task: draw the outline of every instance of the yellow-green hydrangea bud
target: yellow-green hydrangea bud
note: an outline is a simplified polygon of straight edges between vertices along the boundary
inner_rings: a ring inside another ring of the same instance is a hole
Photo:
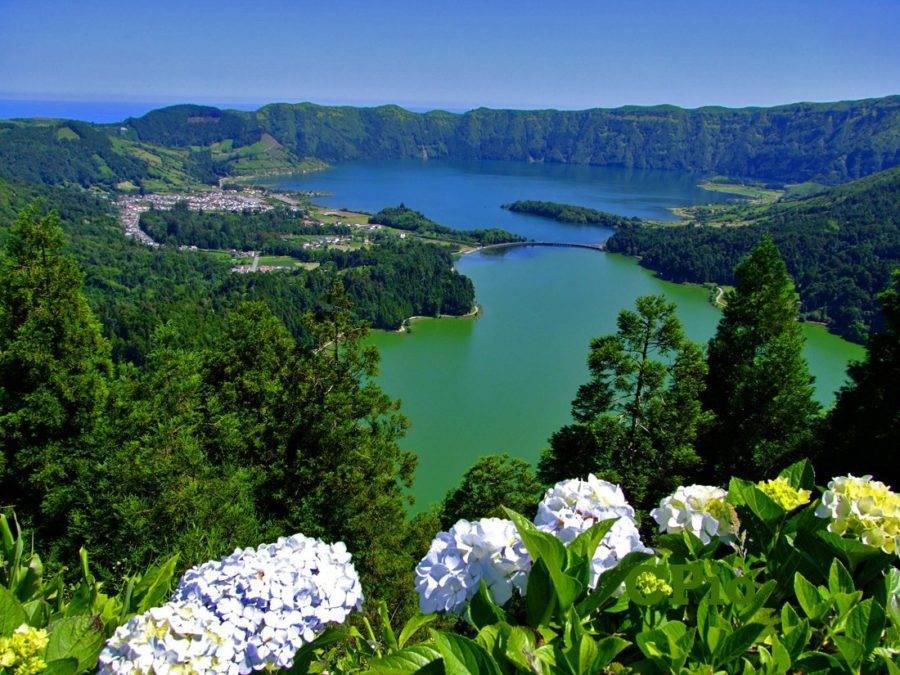
[[[0,638],[0,667],[7,669],[15,675],[35,675],[46,669],[46,664],[42,657],[49,641],[49,637],[46,630],[33,628],[24,624],[16,629],[9,638]]]
[[[848,534],[858,538],[865,544],[876,547],[889,554],[900,554],[900,494],[894,493],[883,483],[872,480],[871,476],[856,477],[849,475],[834,478],[828,485],[816,510],[816,516],[831,519],[827,530],[840,535]]]
[[[809,502],[812,493],[809,490],[794,488],[785,477],[779,477],[774,479],[760,482],[756,484],[765,494],[787,511],[790,511]]]
[[[635,578],[634,585],[637,590],[644,596],[648,596],[657,592],[661,592],[668,597],[674,592],[672,588],[665,580],[648,571],[640,574]]]

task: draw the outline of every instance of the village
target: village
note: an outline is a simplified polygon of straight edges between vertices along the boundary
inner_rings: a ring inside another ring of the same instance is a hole
[[[254,188],[246,188],[240,192],[222,190],[192,193],[159,193],[122,195],[116,201],[124,234],[149,247],[157,248],[162,246],[140,226],[141,214],[151,209],[170,210],[177,204],[184,203],[188,209],[198,211],[268,211],[280,206],[298,212],[304,210],[296,198],[290,194]],[[322,250],[333,248],[348,250],[356,246],[369,246],[372,242],[368,234],[382,229],[381,225],[368,223],[363,214],[331,210],[322,210],[315,213],[307,211],[301,221],[304,226],[333,226],[337,229],[352,228],[360,234],[325,234],[305,236],[301,246],[302,250]],[[318,264],[293,261],[287,256],[263,256],[259,251],[251,250],[224,249],[234,262],[231,272],[239,274],[283,271],[299,266],[311,267]],[[202,251],[195,245],[177,245],[179,251]],[[273,265],[261,261],[272,261]],[[399,237],[406,238],[402,232]]]

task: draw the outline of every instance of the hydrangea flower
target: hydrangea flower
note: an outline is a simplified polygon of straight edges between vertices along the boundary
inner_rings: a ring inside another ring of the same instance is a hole
[[[216,672],[234,675],[240,672],[239,663],[242,659],[237,651],[243,638],[234,628],[222,622],[210,611],[194,602],[170,602],[133,618],[117,629],[100,654],[98,668],[100,674],[116,674],[184,672],[193,673]]]
[[[208,562],[189,570],[181,580],[172,600],[200,603],[238,634],[240,673],[246,673],[266,667],[289,668],[298,649],[315,638],[329,624],[342,623],[350,613],[361,606],[363,598],[360,582],[344,543],[330,544],[297,534],[257,548],[239,549],[221,560]]]
[[[591,588],[595,587],[600,575],[618,564],[619,560],[629,553],[636,551],[651,553],[653,551],[643,545],[635,520],[634,510],[627,502],[619,486],[600,479],[591,474],[587,480],[573,479],[561,481],[548,490],[538,507],[535,523],[540,530],[554,534],[565,544],[569,544],[581,533],[600,521],[615,518],[619,518],[601,541],[593,558]]]
[[[724,501],[728,492],[718,487],[702,485],[678,486],[676,492],[662,499],[658,508],[653,509],[650,514],[657,523],[661,531],[669,533],[678,533],[687,531],[698,537],[704,544],[708,544],[715,536],[727,542],[733,538],[737,530],[737,521],[734,509]]]
[[[16,675],[34,675],[46,669],[46,663],[42,657],[48,644],[49,638],[46,630],[33,628],[25,624],[16,628],[10,637],[0,637],[0,669],[5,669]]]
[[[886,553],[900,554],[900,494],[895,493],[882,482],[873,480],[871,475],[859,477],[848,475],[834,478],[830,481],[815,512],[817,516],[831,519],[827,530],[840,535],[850,534],[858,538],[865,544],[879,548]]]
[[[494,601],[502,605],[511,598],[513,587],[523,593],[531,561],[512,521],[496,518],[485,518],[474,522],[460,520],[447,532],[441,532],[434,539],[428,552],[416,568],[415,586],[423,613],[460,611],[477,591],[481,580],[485,581]]]
[[[757,487],[786,511],[790,511],[809,502],[810,501],[811,491],[803,489],[794,488],[786,478],[782,477],[764,481],[757,482]]]

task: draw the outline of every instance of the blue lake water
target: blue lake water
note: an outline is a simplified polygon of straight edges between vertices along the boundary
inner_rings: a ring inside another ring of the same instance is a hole
[[[551,433],[569,421],[569,403],[588,375],[586,358],[591,337],[616,331],[616,314],[644,294],[665,294],[675,305],[688,337],[702,343],[713,335],[720,312],[709,303],[705,288],[663,282],[630,258],[582,249],[525,247],[466,255],[457,262],[458,270],[473,279],[482,314],[476,319],[430,319],[414,322],[410,334],[376,332],[371,338],[382,354],[380,383],[391,396],[400,399],[411,426],[403,445],[420,457],[414,490],[418,509],[441,498],[475,459],[484,454],[506,452],[535,462]],[[574,226],[505,211],[499,205],[517,199],[543,199],[580,204],[620,214],[662,219],[672,217],[668,208],[724,198],[696,187],[698,176],[684,173],[627,171],[623,169],[497,162],[466,163],[403,161],[348,163],[317,174],[279,178],[270,184],[302,190],[321,190],[330,193],[316,201],[332,206],[373,211],[403,202],[439,222],[456,228],[501,227],[537,240],[591,243],[604,241],[612,232],[606,228]],[[805,355],[815,378],[818,399],[827,406],[844,380],[847,361],[862,357],[863,349],[826,332],[821,326],[807,324]]]

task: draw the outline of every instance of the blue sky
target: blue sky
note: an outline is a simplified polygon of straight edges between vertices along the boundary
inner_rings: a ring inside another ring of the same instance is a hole
[[[659,2],[541,2],[517,1],[393,2],[190,0],[116,1],[0,0],[0,97],[219,102],[316,101],[326,103],[373,104],[391,102],[417,107],[441,106],[454,109],[484,106],[578,108],[629,104],[726,105],[767,105],[802,100],[849,99],[900,93],[900,0],[836,0],[756,2],[666,0]]]

